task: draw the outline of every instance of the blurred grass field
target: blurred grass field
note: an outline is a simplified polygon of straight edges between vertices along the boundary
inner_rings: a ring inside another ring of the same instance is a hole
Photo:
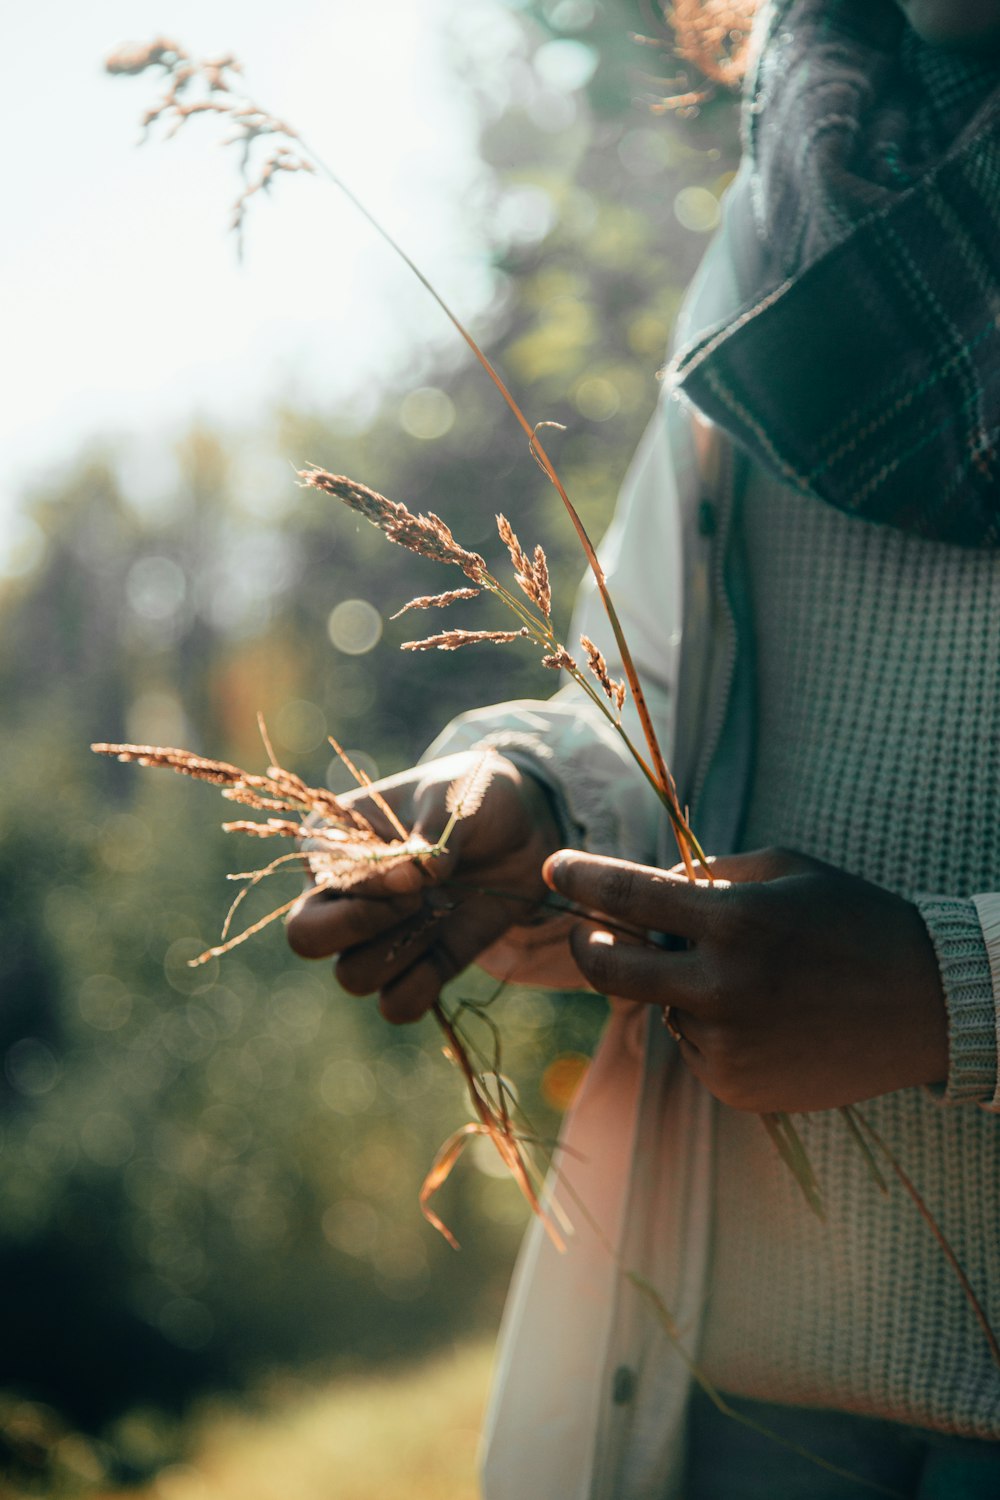
[[[193,1414],[188,1460],[165,1469],[149,1487],[127,1492],[131,1500],[477,1500],[476,1452],[492,1357],[492,1344],[481,1341],[392,1372],[339,1378],[327,1386],[276,1392],[255,1411],[230,1403],[206,1403]]]

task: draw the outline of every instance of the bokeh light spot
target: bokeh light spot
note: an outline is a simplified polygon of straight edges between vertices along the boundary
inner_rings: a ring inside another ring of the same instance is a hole
[[[383,628],[381,614],[365,599],[348,599],[335,606],[328,619],[328,635],[333,645],[346,655],[362,655],[372,650],[381,638]]]
[[[37,1037],[24,1037],[7,1050],[4,1065],[5,1073],[9,1082],[20,1093],[28,1097],[39,1097],[51,1091],[58,1081],[61,1071],[59,1063],[48,1046]]]
[[[598,64],[598,56],[595,50],[584,42],[567,38],[551,40],[542,44],[534,54],[534,68],[540,78],[555,90],[571,92],[584,87],[594,75]]]
[[[400,423],[404,430],[412,436],[425,441],[435,440],[445,435],[454,425],[456,414],[453,402],[444,391],[432,386],[424,386],[408,393],[401,403],[400,412]]]
[[[81,1016],[88,1025],[99,1031],[111,1032],[119,1029],[127,1023],[132,1013],[132,998],[122,981],[115,976],[103,974],[95,974],[87,978],[80,987],[77,998],[77,1004]]]
[[[560,30],[569,31],[584,30],[593,23],[596,13],[596,8],[592,0],[557,0],[546,7],[546,17],[550,25]]]
[[[682,227],[697,233],[711,233],[720,223],[721,212],[719,201],[711,191],[701,186],[689,186],[680,190],[675,197],[673,207],[675,216]]]
[[[135,613],[147,620],[156,622],[168,620],[178,611],[185,599],[187,588],[184,572],[172,559],[159,555],[143,557],[131,566],[126,579],[125,590],[128,601]]]
[[[589,1060],[585,1055],[571,1052],[558,1055],[546,1068],[541,1079],[541,1092],[546,1103],[552,1108],[561,1112],[568,1109],[581,1083],[589,1065]]]
[[[277,738],[284,747],[297,754],[306,754],[316,749],[326,739],[327,733],[326,719],[321,709],[313,702],[303,699],[294,699],[284,704],[275,717],[274,730]]]
[[[320,1096],[327,1107],[342,1115],[353,1115],[363,1113],[371,1107],[376,1097],[376,1082],[371,1070],[364,1064],[357,1060],[342,1058],[329,1063],[322,1073],[319,1083]]]
[[[472,1160],[479,1171],[489,1178],[502,1179],[510,1178],[509,1169],[500,1156],[492,1140],[484,1135],[473,1139],[469,1148]]]
[[[197,967],[191,967],[191,961],[199,956],[209,944],[196,937],[182,937],[175,940],[168,948],[164,958],[163,967],[168,984],[178,992],[188,994],[204,989],[218,976],[218,960],[214,958]]]
[[[514,244],[528,245],[542,241],[556,223],[556,211],[551,196],[542,187],[526,184],[507,190],[497,208],[495,218],[495,231],[498,237]]]
[[[582,416],[592,421],[603,422],[613,417],[620,410],[621,400],[619,389],[610,381],[599,376],[590,376],[580,381],[574,392],[574,401]]]

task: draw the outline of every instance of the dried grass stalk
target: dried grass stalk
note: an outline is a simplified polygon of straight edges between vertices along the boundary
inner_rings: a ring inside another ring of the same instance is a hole
[[[316,489],[339,500],[378,528],[392,541],[420,555],[439,562],[457,565],[475,583],[481,582],[486,570],[485,561],[479,554],[466,550],[458,544],[446,523],[433,513],[415,515],[402,503],[390,500],[373,490],[345,476],[332,474],[313,464],[298,473],[301,487]]]
[[[541,545],[536,546],[533,559],[528,558],[507,518],[502,514],[497,514],[496,519],[499,536],[507,547],[518,584],[526,595],[539,609],[546,621],[551,617],[551,588],[546,557]]]
[[[434,649],[446,651],[454,651],[464,646],[487,642],[498,644],[508,643],[528,636],[528,631],[524,628],[515,631],[495,630],[454,630],[442,633],[417,641],[402,642],[401,650],[420,651]]]
[[[128,762],[164,769],[218,786],[223,796],[266,812],[292,812],[296,818],[269,816],[262,820],[238,819],[223,824],[223,829],[259,839],[287,838],[296,846],[260,868],[233,874],[228,878],[246,883],[228,910],[220,941],[189,961],[194,968],[224,955],[287,914],[297,904],[326,890],[346,891],[378,872],[415,861],[425,862],[444,852],[448,835],[458,820],[474,815],[497,768],[500,756],[488,747],[467,773],[453,784],[446,797],[449,821],[436,845],[407,830],[376,787],[332,738],[330,743],[399,838],[384,839],[365,815],[326,789],[313,787],[279,765],[262,719],[259,727],[270,762],[265,775],[252,774],[234,765],[173,747],[99,742],[91,746],[94,752]],[[502,1085],[492,1097],[488,1076],[476,1069],[456,1020],[448,1016],[439,1000],[432,1011],[447,1043],[447,1054],[462,1074],[477,1118],[442,1146],[421,1188],[420,1203],[425,1217],[457,1249],[456,1239],[428,1202],[447,1178],[470,1134],[488,1135],[526,1199],[560,1249],[564,1244],[541,1204],[532,1180],[533,1166],[512,1123]],[[314,885],[304,898],[298,893],[231,937],[232,920],[250,891],[272,875],[297,866],[310,873]],[[450,907],[430,912],[429,921],[436,924]],[[498,1057],[490,1075],[500,1077]]]
[[[614,705],[619,714],[625,703],[627,690],[624,682],[611,679],[604,656],[594,642],[585,635],[581,635],[580,642],[587,655],[589,669],[600,685],[606,696]]]
[[[559,645],[556,650],[542,658],[542,666],[554,670],[565,670],[573,675],[579,675],[579,667],[563,645]]]
[[[447,607],[453,603],[472,599],[478,597],[482,592],[481,588],[470,587],[458,589],[435,595],[415,597],[390,616],[390,620],[396,620],[414,609],[440,608]]]
[[[234,205],[231,226],[236,235],[238,251],[242,255],[242,234],[248,201],[259,192],[269,192],[278,175],[303,172],[314,173],[316,169],[290,126],[244,96],[241,91],[242,68],[232,53],[209,59],[196,60],[174,41],[161,37],[148,44],[125,44],[106,58],[105,69],[111,75],[137,76],[151,68],[160,68],[167,84],[159,100],[141,117],[144,138],[155,124],[166,124],[166,138],[171,138],[193,117],[210,113],[228,119],[235,131],[224,143],[240,146],[240,170],[245,185]],[[251,159],[257,142],[268,139],[271,148],[251,176]]]

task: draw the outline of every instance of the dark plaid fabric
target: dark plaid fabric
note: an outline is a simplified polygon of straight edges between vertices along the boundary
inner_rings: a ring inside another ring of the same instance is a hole
[[[754,237],[759,272],[743,303],[675,355],[667,374],[679,391],[785,481],[845,511],[939,540],[979,547],[1000,547],[1000,60],[950,52],[920,42],[890,0],[778,0],[760,19],[765,32],[744,108],[744,143],[751,170],[750,191],[734,201],[734,234]]]

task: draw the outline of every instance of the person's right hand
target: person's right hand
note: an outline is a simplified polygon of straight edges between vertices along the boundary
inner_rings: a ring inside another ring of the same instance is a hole
[[[313,959],[336,957],[335,975],[344,989],[356,995],[379,994],[381,1014],[395,1023],[417,1021],[437,999],[443,986],[512,928],[533,922],[548,891],[540,873],[544,859],[560,845],[560,834],[541,786],[501,755],[478,811],[454,825],[445,854],[423,862],[413,861],[372,877],[344,893],[308,890],[286,921],[289,944],[300,956]],[[481,758],[473,751],[430,762],[377,783],[377,789],[407,829],[434,844],[447,822],[446,797],[453,782]],[[397,837],[367,791],[360,790],[345,797],[387,839]]]

